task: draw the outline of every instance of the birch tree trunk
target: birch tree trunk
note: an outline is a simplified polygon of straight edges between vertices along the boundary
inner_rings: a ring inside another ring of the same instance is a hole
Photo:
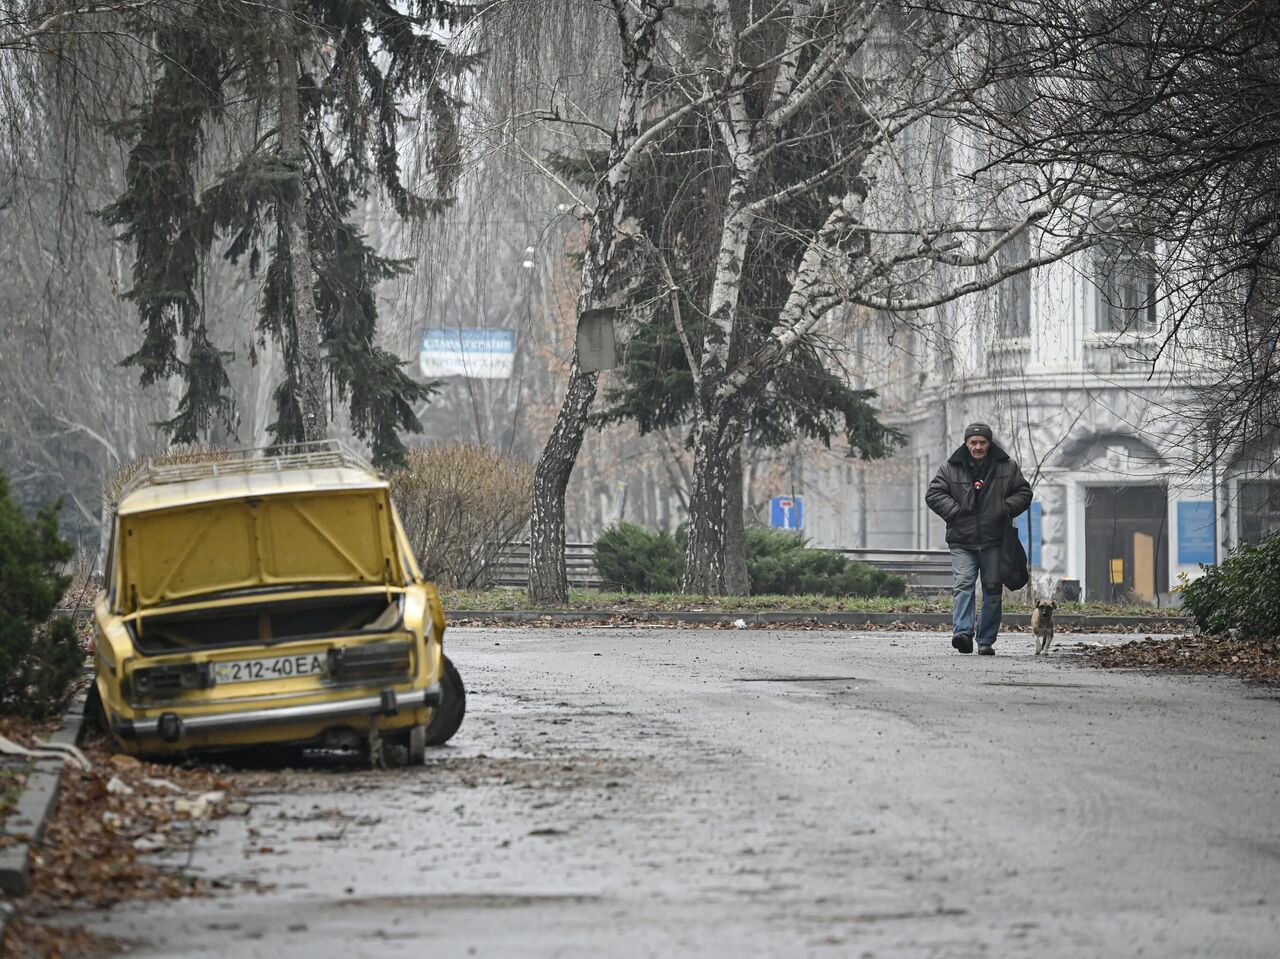
[[[327,434],[327,414],[320,324],[314,294],[310,240],[306,216],[306,164],[300,122],[298,87],[299,72],[297,32],[292,0],[280,0],[281,19],[279,28],[278,89],[280,120],[280,150],[282,159],[298,172],[297,191],[280,206],[280,222],[288,241],[292,315],[297,344],[297,378],[300,392],[299,401],[305,441],[323,440]]]
[[[744,518],[745,488],[742,461],[742,443],[738,442],[728,453],[728,482],[726,492],[725,580],[726,594],[734,596],[747,596],[750,592]]]
[[[599,182],[584,261],[576,311],[579,319],[586,310],[602,305],[608,288],[610,258],[625,215],[625,198],[639,143],[645,91],[652,68],[652,52],[659,22],[669,3],[664,0],[643,6],[637,23],[624,0],[614,0],[622,52],[623,80],[617,115],[604,175]],[[530,525],[530,561],[528,587],[530,602],[548,604],[567,602],[568,591],[565,564],[565,494],[585,432],[587,414],[595,397],[598,375],[581,373],[575,346],[566,394],[549,439],[536,465]]]
[[[748,406],[718,401],[721,386],[740,350],[738,311],[744,263],[751,230],[748,200],[759,166],[753,148],[743,93],[739,90],[728,98],[720,127],[734,170],[727,195],[714,276],[708,307],[709,321],[703,341],[698,381],[701,396],[695,408],[694,486],[689,505],[690,523],[681,591],[703,595],[745,595],[749,592],[742,510],[741,442],[746,428]]]
[[[734,480],[732,464],[736,458],[739,467],[737,476],[740,490],[740,467],[741,421],[735,416],[723,416],[698,425],[695,443],[693,489],[690,497],[688,539],[682,588],[683,593],[699,595],[724,595],[729,592],[729,571],[725,552],[729,535],[729,492]],[[741,501],[739,492],[737,525],[741,527]],[[745,553],[742,575],[745,579]]]
[[[575,351],[565,397],[552,431],[535,468],[530,525],[530,561],[528,587],[530,601],[538,603],[564,603],[567,599],[568,588],[565,562],[565,493],[584,435],[586,417],[596,393],[598,374],[580,372]]]

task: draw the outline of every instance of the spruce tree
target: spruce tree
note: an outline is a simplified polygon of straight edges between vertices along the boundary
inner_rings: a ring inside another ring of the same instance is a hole
[[[277,417],[270,428],[276,443],[289,444],[323,434],[329,396],[347,405],[354,433],[370,444],[376,464],[397,464],[405,453],[397,431],[421,431],[413,405],[430,398],[438,384],[414,382],[394,355],[375,346],[377,282],[406,272],[409,263],[380,256],[350,220],[358,204],[377,190],[402,218],[424,218],[448,205],[457,168],[456,106],[446,84],[468,66],[440,43],[441,31],[460,17],[452,4],[429,2],[395,4],[381,0],[278,0],[275,6],[215,0],[197,5],[175,4],[144,8],[128,25],[154,44],[157,74],[148,94],[114,130],[129,147],[126,189],[103,213],[135,249],[133,285],[127,295],[137,304],[143,328],[142,344],[124,362],[139,369],[143,385],[180,375],[184,388],[174,416],[163,424],[174,441],[195,442],[217,419],[234,429],[226,352],[210,339],[208,320],[219,307],[200,296],[202,275],[218,255],[262,277],[263,288],[257,336],[275,340],[284,358],[285,374],[275,391]],[[404,135],[425,133],[433,179],[429,194],[406,186],[401,166]],[[425,107],[413,131],[401,105],[412,96]]]

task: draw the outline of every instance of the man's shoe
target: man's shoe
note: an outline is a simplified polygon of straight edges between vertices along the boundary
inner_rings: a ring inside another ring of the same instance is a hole
[[[963,654],[968,654],[973,652],[973,642],[972,637],[965,635],[953,635],[952,645],[957,651]]]
[[[994,649],[992,645],[988,644],[980,644],[977,649],[978,655],[988,655],[986,656],[994,655]]]

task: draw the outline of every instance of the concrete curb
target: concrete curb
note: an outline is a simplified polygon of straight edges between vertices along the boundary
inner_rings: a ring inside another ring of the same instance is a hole
[[[12,811],[4,823],[4,834],[22,837],[22,841],[0,850],[0,890],[12,897],[24,897],[29,890],[31,847],[41,842],[47,818],[55,806],[61,786],[64,762],[56,759],[43,759],[29,763],[26,783]],[[77,745],[84,719],[85,693],[81,692],[72,702],[63,716],[61,727],[48,737],[49,742]],[[9,916],[0,914],[0,943],[3,943],[4,927]]]
[[[742,619],[748,626],[815,625],[844,626],[850,627],[902,625],[944,627],[951,625],[951,614],[940,612],[902,613],[791,611],[691,611],[669,612],[645,610],[619,611],[601,609],[526,611],[497,611],[446,609],[446,621],[475,621],[519,625],[628,621],[699,625],[730,624]],[[1113,616],[1055,615],[1055,624],[1064,627],[1077,626],[1097,630],[1127,630],[1146,628],[1154,632],[1178,632],[1195,630],[1194,619],[1181,616]],[[1029,627],[1030,613],[1006,613],[1003,618],[1004,626]]]

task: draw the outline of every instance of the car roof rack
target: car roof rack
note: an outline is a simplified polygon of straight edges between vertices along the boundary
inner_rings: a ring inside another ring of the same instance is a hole
[[[177,451],[178,456],[189,455],[194,458],[172,462],[149,463],[126,483],[117,497],[117,502],[139,488],[224,476],[278,472],[297,469],[354,468],[378,475],[371,463],[338,440],[328,439],[243,449],[214,449],[187,454]]]

